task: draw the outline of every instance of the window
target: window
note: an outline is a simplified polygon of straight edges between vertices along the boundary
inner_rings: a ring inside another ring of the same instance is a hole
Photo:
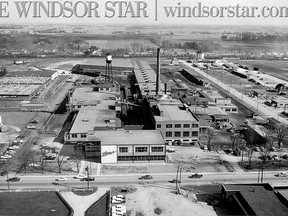
[[[119,147],[119,152],[122,153],[128,153],[128,147]]]
[[[174,135],[176,137],[180,137],[181,136],[181,132],[175,132]]]
[[[233,108],[232,111],[235,112],[238,110],[235,108]]]
[[[78,105],[78,108],[81,108],[81,105]]]
[[[81,138],[86,138],[86,134],[81,134]]]
[[[198,136],[198,131],[192,131],[192,136]]]
[[[148,148],[146,147],[136,147],[135,150],[135,152],[148,152]]]
[[[172,137],[172,132],[166,132],[166,137]]]
[[[166,124],[166,128],[172,128],[172,124]]]
[[[163,152],[163,147],[152,147],[151,150],[153,152]]]
[[[175,124],[175,128],[181,128],[181,124]]]
[[[77,138],[77,134],[71,134],[72,138]]]
[[[230,112],[231,110],[230,109],[226,109],[225,111]]]
[[[192,124],[192,128],[198,128],[198,124]]]
[[[190,136],[190,132],[188,131],[184,131],[183,133],[183,137],[189,137]]]
[[[189,128],[190,126],[190,124],[184,124],[184,128]]]
[[[157,128],[161,128],[161,124],[157,124]]]

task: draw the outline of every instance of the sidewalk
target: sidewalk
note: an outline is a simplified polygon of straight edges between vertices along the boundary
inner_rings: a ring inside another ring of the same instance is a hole
[[[70,206],[73,210],[74,213],[73,216],[85,216],[85,211],[92,205],[102,197],[109,189],[110,188],[98,188],[98,190],[94,193],[90,195],[86,196],[79,196],[75,194],[72,192],[60,192],[60,194]]]

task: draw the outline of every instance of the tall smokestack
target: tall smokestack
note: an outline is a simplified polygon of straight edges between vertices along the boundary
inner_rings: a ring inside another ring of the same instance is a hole
[[[159,93],[160,76],[160,48],[157,48],[157,66],[156,81],[156,95],[160,94]]]

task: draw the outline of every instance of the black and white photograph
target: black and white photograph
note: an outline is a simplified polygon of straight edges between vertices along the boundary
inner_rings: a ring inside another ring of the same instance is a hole
[[[288,0],[58,0],[0,0],[0,216],[231,216],[288,216]]]

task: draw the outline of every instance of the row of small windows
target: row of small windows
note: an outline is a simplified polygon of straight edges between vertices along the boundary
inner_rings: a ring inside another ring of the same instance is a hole
[[[175,132],[174,133],[174,137],[181,137],[181,136],[181,132],[183,134],[182,136],[185,137],[190,137],[190,131],[185,131],[183,132],[177,131]],[[166,137],[171,137],[173,136],[173,132],[169,131],[166,132]],[[194,137],[198,136],[198,131],[192,131],[191,134],[191,136],[196,136]]]
[[[165,160],[165,156],[163,155],[155,155],[151,156],[151,155],[149,156],[119,156],[117,157],[118,161],[133,161],[131,162],[136,161],[156,161]]]
[[[174,128],[182,128],[182,124],[175,124],[174,123]],[[183,128],[190,128],[190,124],[183,124]],[[166,128],[172,128],[173,126],[172,124],[166,124]],[[192,128],[197,128],[200,126],[197,124],[192,124]],[[162,125],[161,124],[157,124],[157,128],[162,128]]]
[[[78,134],[71,134],[71,137],[74,138],[78,138]],[[86,138],[88,136],[85,134],[80,134],[81,139],[82,138]]]
[[[135,152],[148,152],[148,147],[135,147]],[[162,152],[164,151],[164,147],[151,147],[151,152]],[[119,147],[119,152],[122,153],[128,153],[128,147]]]

